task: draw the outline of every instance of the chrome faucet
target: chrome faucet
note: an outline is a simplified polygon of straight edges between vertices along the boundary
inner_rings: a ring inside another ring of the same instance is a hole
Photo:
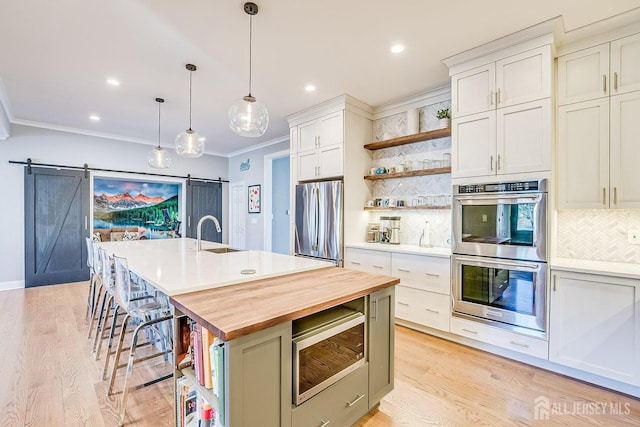
[[[202,223],[206,220],[208,219],[213,221],[215,225],[217,232],[221,232],[221,228],[218,221],[214,216],[210,215],[205,215],[198,221],[197,228],[197,250],[201,252],[201,233]]]

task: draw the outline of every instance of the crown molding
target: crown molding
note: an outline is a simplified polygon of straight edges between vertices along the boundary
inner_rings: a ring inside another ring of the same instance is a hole
[[[282,142],[289,141],[289,135],[279,137],[263,143],[243,149],[224,155],[224,156],[228,158],[262,149]]]
[[[562,16],[555,17],[524,29],[462,52],[452,56],[442,59],[442,61],[449,69],[450,76],[474,67],[489,63],[522,51],[532,49],[543,45],[550,44],[555,48],[556,40],[560,38],[564,33],[564,24]]]
[[[312,120],[340,109],[344,109],[355,113],[367,119],[372,120],[373,107],[347,94],[344,94],[295,113],[285,116],[285,119],[288,120],[290,126],[294,126],[309,120]]]
[[[10,137],[10,125],[12,121],[12,116],[11,111],[9,105],[8,98],[2,81],[0,78],[0,140],[4,140]]]
[[[373,113],[373,120],[377,120],[386,117],[401,113],[412,108],[418,108],[437,103],[448,101],[451,99],[451,88],[449,84],[441,87],[407,97],[395,100],[383,105],[375,107]]]

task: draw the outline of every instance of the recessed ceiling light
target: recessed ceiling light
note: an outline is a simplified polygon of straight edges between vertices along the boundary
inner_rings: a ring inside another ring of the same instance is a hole
[[[394,53],[399,53],[403,51],[404,51],[405,48],[404,45],[400,44],[394,44],[390,49],[391,52]]]
[[[112,86],[119,86],[120,84],[121,83],[117,80],[112,78],[110,78],[106,80],[106,83]]]
[[[89,119],[92,121],[96,122],[100,121],[100,117],[96,115],[91,115],[90,114]]]
[[[316,90],[316,87],[314,85],[310,84],[309,84],[307,85],[306,85],[304,89],[308,92],[312,92]]]

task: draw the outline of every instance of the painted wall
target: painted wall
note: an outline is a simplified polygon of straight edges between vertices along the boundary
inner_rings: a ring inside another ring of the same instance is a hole
[[[264,186],[264,156],[268,154],[289,149],[289,139],[281,142],[262,148],[233,156],[229,158],[229,178],[230,184],[237,182],[244,182],[245,186],[260,184],[262,190],[262,197],[265,197]],[[245,209],[246,249],[253,250],[262,250],[264,247],[264,223],[266,215],[263,208],[259,214],[248,214]],[[250,168],[241,171],[241,164],[249,162]]]
[[[85,162],[91,167],[155,173],[162,173],[181,176],[191,175],[195,177],[228,179],[228,163],[225,157],[205,155],[197,159],[184,159],[172,153],[173,164],[169,169],[160,171],[149,167],[147,163],[147,153],[153,146],[18,125],[11,125],[11,137],[0,142],[0,177],[3,184],[3,207],[0,211],[0,221],[3,225],[2,238],[0,246],[0,290],[20,287],[24,287],[24,166],[9,164],[8,160],[23,161],[30,157],[33,162],[77,166],[82,166]],[[223,187],[223,224],[227,224],[228,187],[226,183]],[[223,242],[228,241],[227,227],[223,227]],[[140,175],[131,175],[139,179]]]

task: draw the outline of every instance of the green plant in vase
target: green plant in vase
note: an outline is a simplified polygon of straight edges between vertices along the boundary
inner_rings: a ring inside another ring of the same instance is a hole
[[[436,116],[439,120],[440,129],[441,128],[448,128],[450,125],[450,112],[449,108],[445,108],[447,109],[441,109],[436,112]]]

